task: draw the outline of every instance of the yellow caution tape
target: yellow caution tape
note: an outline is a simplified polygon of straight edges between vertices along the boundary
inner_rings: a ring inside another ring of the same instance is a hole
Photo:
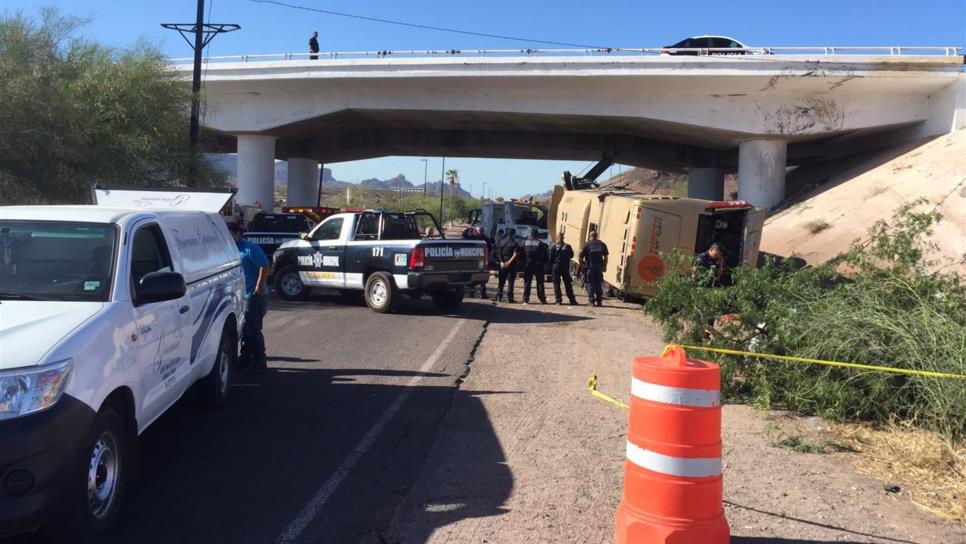
[[[614,398],[602,393],[597,390],[597,377],[595,374],[590,377],[588,384],[588,388],[593,396],[622,408],[628,409],[628,405]]]
[[[769,359],[782,361],[807,363],[838,367],[858,369],[881,372],[938,378],[966,380],[966,375],[929,371],[908,369],[864,364],[825,360],[801,357],[788,356],[750,352],[726,349],[687,345],[677,345],[684,349],[731,355],[753,357],[761,359]],[[666,348],[665,353],[674,345],[676,344],[671,344]]]

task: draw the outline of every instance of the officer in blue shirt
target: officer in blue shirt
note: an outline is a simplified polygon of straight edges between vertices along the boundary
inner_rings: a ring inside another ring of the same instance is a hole
[[[269,272],[269,261],[262,249],[256,244],[242,238],[243,229],[238,223],[230,223],[229,228],[236,242],[241,258],[241,264],[245,279],[247,305],[242,333],[241,355],[239,363],[248,373],[261,374],[266,370],[266,358],[264,337],[262,331],[263,319],[267,310],[268,296],[267,280]]]

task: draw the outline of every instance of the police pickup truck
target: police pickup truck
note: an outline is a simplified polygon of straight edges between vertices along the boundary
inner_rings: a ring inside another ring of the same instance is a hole
[[[488,258],[486,245],[483,241],[432,239],[420,235],[420,225],[432,225],[436,232],[442,232],[434,217],[426,211],[398,212],[368,210],[337,214],[327,218],[302,239],[285,243],[274,254],[272,270],[276,292],[283,299],[292,300],[304,298],[312,287],[335,289],[351,296],[361,291],[369,308],[380,313],[391,312],[403,291],[417,298],[426,292],[440,309],[450,310],[462,303],[464,287],[485,283],[489,277],[485,266]]]
[[[301,233],[309,231],[310,226],[309,221],[304,215],[297,213],[275,213],[259,212],[247,225],[242,237],[258,245],[270,259],[277,247],[288,241],[299,239]]]

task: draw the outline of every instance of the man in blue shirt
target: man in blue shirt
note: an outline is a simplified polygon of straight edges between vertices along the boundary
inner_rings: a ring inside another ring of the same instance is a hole
[[[246,296],[247,303],[242,334],[241,354],[239,364],[247,373],[262,374],[266,369],[265,341],[262,331],[263,318],[267,310],[268,290],[266,284],[269,271],[269,261],[262,249],[256,244],[242,238],[243,229],[236,223],[229,223],[229,228],[236,242],[241,258],[241,264],[245,278]]]

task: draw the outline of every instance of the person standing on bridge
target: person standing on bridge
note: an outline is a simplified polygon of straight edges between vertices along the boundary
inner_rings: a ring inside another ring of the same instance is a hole
[[[492,300],[499,303],[503,300],[504,286],[508,287],[507,294],[507,302],[511,304],[515,302],[514,297],[514,287],[518,264],[521,259],[521,253],[515,237],[515,229],[509,228],[506,232],[506,238],[499,244],[498,253],[499,264],[498,283],[498,291],[496,296]]]
[[[558,235],[557,242],[549,249],[549,259],[552,269],[552,277],[555,300],[557,305],[562,305],[561,281],[563,281],[568,299],[571,305],[576,305],[577,303],[573,290],[570,268],[574,253],[572,247],[564,241],[564,233],[562,230]]]
[[[544,284],[545,268],[548,261],[548,248],[546,244],[538,238],[538,229],[532,229],[528,238],[524,243],[524,253],[526,258],[526,262],[524,272],[524,280],[523,303],[529,304],[532,280],[536,279],[537,291],[538,298],[543,305],[547,303]]]
[[[314,31],[308,43],[310,51],[310,60],[317,60],[319,51],[320,51],[318,39],[318,32]]]
[[[603,272],[606,267],[608,258],[608,249],[606,245],[598,239],[599,237],[596,231],[589,232],[589,241],[585,244],[580,253],[580,257],[581,263],[585,265],[588,296],[590,306],[602,307],[603,289]]]
[[[242,238],[243,228],[237,223],[229,223],[229,228],[239,250],[244,277],[247,303],[245,312],[241,343],[241,353],[238,364],[246,373],[261,374],[265,372],[267,364],[264,338],[262,330],[263,319],[267,311],[268,299],[268,291],[266,284],[269,273],[269,261],[262,249],[257,244]]]

